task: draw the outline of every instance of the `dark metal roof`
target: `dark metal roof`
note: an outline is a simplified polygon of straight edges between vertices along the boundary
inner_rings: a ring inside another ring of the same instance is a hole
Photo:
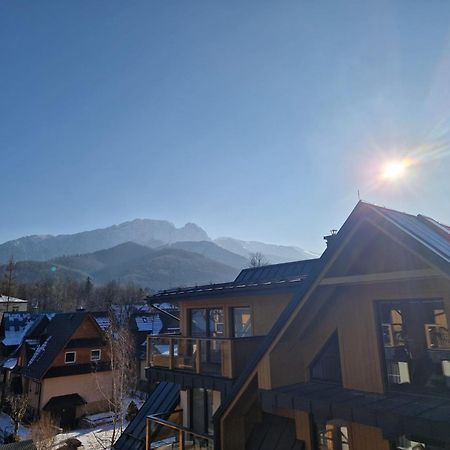
[[[48,402],[44,405],[43,410],[46,411],[51,411],[60,410],[68,407],[85,405],[87,403],[79,394],[76,393],[72,394],[65,395],[59,396],[51,397]]]
[[[309,382],[266,391],[260,391],[260,396],[264,410],[269,412],[276,408],[287,408],[312,413],[317,421],[324,422],[335,419],[359,423],[382,428],[385,437],[391,438],[404,434],[412,434],[428,439],[435,439],[446,442],[450,441],[450,429],[448,425],[450,417],[450,398],[404,393],[395,393],[379,394],[349,389],[334,384],[318,383]]]
[[[191,287],[162,291],[149,298],[150,302],[163,301],[178,301],[185,298],[198,297],[205,297],[213,295],[225,295],[256,290],[258,291],[270,289],[290,288],[295,287],[306,279],[313,271],[317,263],[318,259],[308,260],[263,266],[255,268],[243,269],[236,279],[232,282]]]
[[[150,395],[139,411],[135,418],[131,421],[112,447],[117,450],[143,450],[145,447],[146,421],[146,417],[150,415],[165,412],[173,411],[179,402],[179,393],[180,389],[178,385],[166,382],[161,382]]]
[[[421,215],[416,216],[401,212],[373,205],[369,205],[375,210],[386,217],[393,222],[404,231],[410,234],[415,238],[419,240],[441,256],[450,261],[450,228],[438,222],[431,218]]]
[[[249,268],[242,270],[234,282],[234,284],[243,284],[260,283],[284,281],[294,281],[298,279],[302,279],[311,273],[318,260],[316,259],[312,259],[310,260],[305,260],[264,266],[253,268]]]

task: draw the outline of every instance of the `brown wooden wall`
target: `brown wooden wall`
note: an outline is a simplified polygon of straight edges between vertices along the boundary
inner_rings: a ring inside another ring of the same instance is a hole
[[[83,347],[71,348],[65,348],[60,352],[58,354],[50,367],[66,366],[65,359],[65,353],[67,352],[76,351],[76,360],[75,364],[87,364],[91,363],[91,350],[97,349],[101,349],[101,358],[98,362],[107,362],[109,358],[108,347],[104,345],[102,346],[96,346],[87,348]],[[103,335],[91,318],[87,317],[73,335],[70,339],[87,339],[94,338],[92,339],[103,338]]]
[[[277,293],[246,296],[237,296],[210,298],[212,299],[187,300],[180,303],[180,326],[182,335],[188,336],[189,332],[189,309],[194,308],[205,308],[220,307],[224,309],[224,320],[225,324],[224,333],[224,337],[231,337],[232,327],[230,313],[231,307],[248,306],[252,309],[252,323],[254,336],[266,335],[291,298],[293,294],[285,291]]]

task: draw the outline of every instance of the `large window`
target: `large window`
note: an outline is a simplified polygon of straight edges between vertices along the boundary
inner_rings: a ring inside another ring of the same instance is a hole
[[[199,388],[190,389],[190,401],[191,409],[190,407],[191,428],[193,431],[201,434],[213,434],[213,423],[212,419],[213,415],[213,394],[211,390]]]
[[[203,338],[201,344],[200,360],[203,372],[217,373],[221,373],[222,350],[223,342],[222,338],[224,334],[224,320],[222,308],[204,308],[200,309],[190,309],[190,328],[191,336],[195,338]],[[193,355],[196,352],[195,345],[195,340],[189,343]]]
[[[224,327],[223,308],[203,308],[201,309],[190,309],[190,332],[193,337],[223,337]]]
[[[450,393],[450,343],[447,319],[442,300],[403,300],[405,301],[379,302],[379,327],[382,338],[387,382],[391,389],[396,389],[422,391],[437,391]]]
[[[248,337],[253,335],[251,310],[250,307],[236,307],[232,309],[233,331],[233,337]]]

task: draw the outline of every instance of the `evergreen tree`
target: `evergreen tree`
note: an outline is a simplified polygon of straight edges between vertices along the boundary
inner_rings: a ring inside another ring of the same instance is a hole
[[[84,284],[82,296],[84,304],[80,305],[85,307],[90,304],[90,300],[94,289],[94,286],[92,282],[90,277],[88,276]]]
[[[7,302],[6,311],[9,311],[9,304],[10,298],[15,296],[16,285],[15,280],[15,263],[13,257],[11,257],[8,262],[6,266],[3,279],[1,285],[1,294],[7,297]]]

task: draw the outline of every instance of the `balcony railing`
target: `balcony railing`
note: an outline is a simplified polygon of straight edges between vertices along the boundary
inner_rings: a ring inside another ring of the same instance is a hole
[[[181,425],[183,410],[179,409],[175,411],[167,413],[161,413],[148,416],[146,420],[146,450],[156,449],[163,450],[212,450],[214,446],[213,436],[195,432]],[[175,422],[165,419],[165,417],[172,417]],[[154,435],[158,436],[152,439]]]
[[[443,350],[450,350],[450,339],[449,332],[447,328],[440,325],[434,324],[425,324],[425,328],[426,340],[428,349]]]
[[[207,374],[231,378],[235,378],[243,369],[249,358],[257,348],[263,337],[259,336],[242,338],[197,338],[168,335],[160,335],[156,336],[149,336],[147,340],[147,367],[162,368],[192,372],[200,374]]]

